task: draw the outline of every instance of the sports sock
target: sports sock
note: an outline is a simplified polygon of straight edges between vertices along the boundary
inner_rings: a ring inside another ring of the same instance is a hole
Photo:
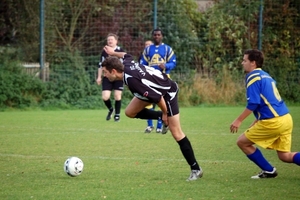
[[[160,111],[156,111],[145,108],[138,113],[137,114],[134,118],[147,119],[161,119],[162,115],[162,112]]]
[[[153,120],[152,119],[148,119],[147,122],[147,126],[153,127]]]
[[[152,119],[148,119],[147,122],[147,126],[153,127],[153,120]],[[152,108],[148,109],[150,110],[154,110],[152,105]]]
[[[179,141],[178,142],[179,145],[182,153],[188,164],[190,165],[192,171],[193,170],[200,170],[200,168],[198,164],[194,155],[194,153],[190,142],[188,138],[186,137],[185,137]]]
[[[157,120],[157,124],[156,128],[157,128],[161,129],[162,127],[162,120],[160,119]]]
[[[109,99],[105,101],[104,102],[107,108],[111,111],[113,108],[111,102],[111,100]]]
[[[121,106],[121,100],[119,100],[117,101],[116,99],[115,104],[115,111],[116,115],[119,115],[120,114]]]
[[[266,171],[271,171],[269,172],[273,171],[273,167],[274,168],[264,157],[261,152],[257,147],[255,151],[253,154],[247,155],[248,158],[263,170]]]
[[[300,152],[296,153],[293,157],[293,163],[294,163],[300,166]]]

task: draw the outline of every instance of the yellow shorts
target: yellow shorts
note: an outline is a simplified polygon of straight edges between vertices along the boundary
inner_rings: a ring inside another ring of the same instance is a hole
[[[284,152],[290,152],[291,148],[291,137],[293,126],[293,122],[292,118],[290,114],[286,114],[286,115],[278,117],[272,118],[273,119],[260,120],[251,127],[245,131],[245,135],[249,140],[258,145],[264,148],[268,149],[272,149]]]
[[[153,108],[153,104],[149,104],[149,105],[145,107],[148,109],[152,109]]]

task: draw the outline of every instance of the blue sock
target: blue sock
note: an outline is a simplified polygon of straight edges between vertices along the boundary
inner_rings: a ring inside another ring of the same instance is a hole
[[[247,155],[247,157],[263,170],[266,171],[273,171],[273,167],[274,168],[263,156],[261,152],[257,147],[256,150],[253,154]]]
[[[153,120],[152,119],[148,119],[147,122],[148,126],[153,127]],[[148,110],[154,110],[153,107]]]
[[[157,127],[155,127],[161,129],[162,127],[162,121],[163,120],[159,119],[157,121]]]
[[[293,156],[293,162],[298,165],[300,166],[300,153],[299,152],[297,153]]]
[[[148,126],[153,127],[153,120],[152,119],[148,119],[147,122]]]

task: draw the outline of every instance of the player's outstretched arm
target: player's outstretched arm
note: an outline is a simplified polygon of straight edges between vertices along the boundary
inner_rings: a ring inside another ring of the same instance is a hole
[[[239,117],[234,120],[230,126],[230,129],[231,133],[235,133],[239,130],[238,129],[240,126],[243,120],[249,116],[252,112],[252,111],[247,108],[239,115]]]
[[[115,52],[113,48],[107,45],[104,47],[104,50],[107,54],[111,56],[115,56],[121,58],[123,58],[126,53],[127,52]]]
[[[162,96],[161,99],[157,104],[158,106],[161,110],[163,114],[162,116],[162,120],[164,123],[164,124],[168,125],[167,110],[166,104],[164,99]]]

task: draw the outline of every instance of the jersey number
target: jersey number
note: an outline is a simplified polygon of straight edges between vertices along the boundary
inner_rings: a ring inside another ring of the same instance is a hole
[[[272,81],[272,86],[274,95],[278,101],[282,101],[281,97],[277,88],[274,81],[273,83]]]

